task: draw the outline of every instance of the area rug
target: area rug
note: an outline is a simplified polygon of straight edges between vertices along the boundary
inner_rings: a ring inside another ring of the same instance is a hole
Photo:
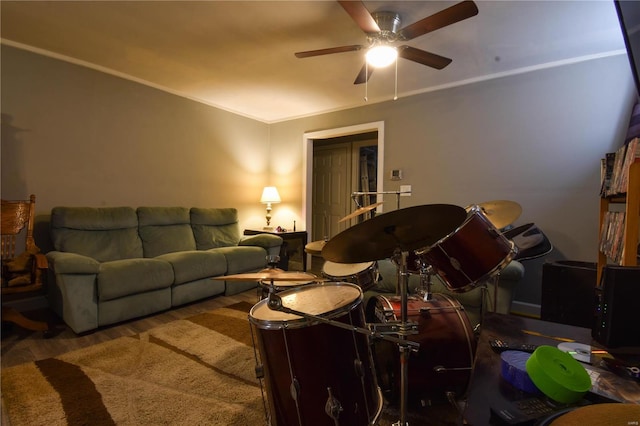
[[[247,314],[252,305],[242,302],[222,308],[182,320],[177,320],[134,336],[119,338],[52,358],[20,365],[2,370],[2,395],[11,426],[36,425],[233,425],[251,426],[266,424],[262,393],[255,372],[256,361]],[[388,425],[398,417],[391,411],[385,411],[379,425]],[[442,420],[434,422],[415,419],[414,424],[442,424]]]

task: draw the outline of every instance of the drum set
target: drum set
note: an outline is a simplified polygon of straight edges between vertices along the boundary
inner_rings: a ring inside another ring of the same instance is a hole
[[[266,422],[270,425],[373,425],[379,422],[385,399],[399,406],[400,419],[397,425],[407,425],[408,407],[437,392],[452,402],[466,392],[473,366],[476,342],[474,332],[461,304],[449,295],[431,293],[429,286],[432,274],[437,274],[449,290],[458,293],[466,292],[499,273],[515,256],[518,248],[498,230],[516,220],[520,213],[517,203],[503,201],[462,207],[446,204],[415,206],[381,214],[351,227],[321,244],[312,243],[325,260],[321,279],[307,272],[286,272],[276,268],[277,259],[269,259],[269,268],[256,273],[221,276],[225,280],[254,280],[260,283],[260,299],[248,313],[256,357],[256,372],[263,389]],[[364,292],[375,286],[379,279],[377,261],[391,258],[397,269],[396,295],[390,296],[376,295],[363,307]],[[421,275],[421,294],[408,295],[408,277],[411,273]]]

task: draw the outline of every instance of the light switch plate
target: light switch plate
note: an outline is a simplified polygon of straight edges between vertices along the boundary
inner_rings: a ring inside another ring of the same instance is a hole
[[[400,185],[400,188],[401,196],[411,196],[411,190],[412,192],[411,185]]]

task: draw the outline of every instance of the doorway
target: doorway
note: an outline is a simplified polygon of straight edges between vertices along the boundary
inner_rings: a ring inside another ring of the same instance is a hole
[[[334,138],[314,140],[313,150],[312,197],[312,224],[310,228],[310,237],[312,241],[325,240],[329,239],[351,226],[376,215],[375,209],[369,210],[359,215],[346,220],[344,218],[358,209],[374,205],[377,199],[377,163],[378,159],[377,136],[375,132],[364,133]]]
[[[372,149],[366,147],[371,146],[375,147],[375,161],[372,166],[367,159],[368,180],[375,172],[375,178],[370,187],[375,186],[375,192],[383,192],[384,146],[384,122],[373,122],[364,124],[315,132],[305,133],[303,137],[303,154],[306,159],[303,169],[303,186],[305,190],[303,196],[303,214],[310,241],[316,241],[326,237],[330,238],[346,227],[356,223],[353,219],[343,224],[343,228],[337,227],[337,221],[357,208],[351,197],[353,177],[353,170],[360,169],[360,157],[356,156],[356,167],[352,166],[354,159],[352,154],[349,163],[351,168],[349,186],[342,185],[340,190],[331,189],[344,203],[348,210],[337,210],[332,214],[331,223],[328,212],[326,220],[323,212],[314,216],[313,208],[314,196],[314,147],[322,145],[324,141],[347,136],[352,136],[351,140],[339,141],[352,143],[352,149],[356,146],[359,152],[362,147],[364,153],[370,157]],[[367,134],[373,138],[364,142],[363,146],[358,144],[363,140],[358,140],[359,136],[353,136]],[[379,195],[368,198],[367,203],[382,201],[382,197]],[[378,214],[382,212],[382,205],[376,209]],[[332,230],[330,223],[335,224]],[[359,176],[354,179],[359,181]],[[360,203],[366,202],[360,199]]]

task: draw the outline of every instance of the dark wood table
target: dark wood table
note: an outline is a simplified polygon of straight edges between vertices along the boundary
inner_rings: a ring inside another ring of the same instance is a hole
[[[522,408],[546,399],[543,395],[538,398],[518,390],[501,378],[501,356],[490,348],[490,339],[498,339],[515,344],[527,344],[556,346],[565,339],[593,346],[591,350],[600,349],[591,336],[591,329],[523,317],[493,313],[487,313],[482,322],[474,367],[464,412],[464,418],[468,424],[481,426],[493,424],[527,424],[514,421],[506,422],[502,417],[495,414],[496,410],[506,409],[519,414]],[[623,389],[622,395],[633,402],[640,402],[640,383],[620,376],[600,367],[600,356],[592,355],[592,365],[585,365],[587,370],[598,375],[598,385],[579,402],[573,405],[583,405],[601,402],[621,401],[621,395],[616,392]],[[637,363],[638,352],[623,356],[627,361],[632,360]],[[558,407],[554,407],[547,404],[542,410],[558,411]],[[541,411],[534,411],[533,415],[538,415]]]
[[[244,235],[254,235],[262,233],[266,233],[280,236],[283,240],[283,244],[280,251],[280,262],[278,267],[284,270],[289,270],[289,258],[293,255],[300,255],[302,264],[303,271],[307,271],[307,257],[304,249],[307,243],[307,231],[293,231],[281,232],[264,230],[244,229]],[[289,244],[294,241],[298,241],[298,244]]]

